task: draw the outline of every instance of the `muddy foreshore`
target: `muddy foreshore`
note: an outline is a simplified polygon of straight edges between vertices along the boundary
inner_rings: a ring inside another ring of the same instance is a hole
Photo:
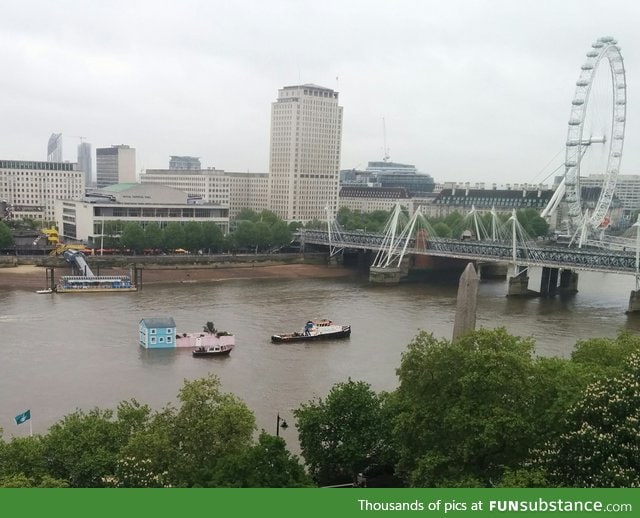
[[[221,264],[217,263],[203,264],[147,264],[142,269],[142,284],[183,283],[212,282],[236,279],[279,278],[318,278],[341,277],[353,275],[353,270],[337,266],[301,263],[295,264],[275,264],[271,263],[250,262],[244,263],[238,262]],[[24,289],[35,290],[47,288],[46,281],[46,266],[31,264],[13,264],[0,268],[0,289]],[[115,275],[130,274],[130,269],[116,266],[99,266],[94,273],[101,275]],[[55,267],[56,282],[60,276],[73,274],[69,268]]]

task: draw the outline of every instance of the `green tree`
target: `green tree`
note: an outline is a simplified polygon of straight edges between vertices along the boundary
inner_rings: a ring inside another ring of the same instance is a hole
[[[298,221],[293,221],[288,224],[288,229],[292,232],[296,232],[298,229],[303,228],[304,228],[304,224],[302,222]]]
[[[263,209],[259,214],[255,221],[261,221],[268,224],[270,227],[277,223],[283,221],[275,213],[269,210]]]
[[[156,481],[159,485],[186,485],[171,469],[176,465],[179,455],[179,451],[174,442],[173,432],[176,416],[176,409],[169,405],[160,411],[153,414],[143,428],[131,435],[126,445],[121,449],[117,461],[114,475],[108,479],[109,485],[113,487],[155,487]]]
[[[388,458],[388,449],[391,442],[391,423],[383,418],[384,414],[382,400],[366,382],[349,380],[334,385],[325,400],[318,398],[300,406],[294,413],[297,420],[301,450],[311,475],[321,485],[356,481],[357,474],[369,466],[381,463]]]
[[[0,248],[4,248],[12,246],[14,242],[13,237],[11,230],[5,223],[0,221]]]
[[[244,220],[239,222],[233,234],[235,243],[236,246],[240,248],[251,248],[255,246],[257,240],[256,235],[256,226],[254,222]]]
[[[423,331],[411,342],[403,355],[398,373],[400,384],[398,391],[401,407],[395,429],[400,455],[399,470],[412,486],[425,487],[485,486],[499,481],[505,468],[516,467],[526,458],[530,446],[535,444],[537,432],[531,412],[535,371],[532,356],[533,340],[509,336],[504,329],[475,331],[466,335],[451,344],[448,340],[439,340]]]
[[[255,429],[255,417],[245,404],[231,394],[221,393],[219,379],[212,375],[208,377],[192,381],[185,380],[184,385],[177,396],[181,404],[175,416],[174,426],[172,432],[172,442],[178,453],[175,464],[172,468],[177,479],[188,486],[205,485],[211,477],[218,459],[227,454],[237,453],[251,445],[252,434]]]
[[[110,410],[101,410],[96,408],[86,413],[80,410],[68,415],[51,427],[48,434],[44,439],[44,456],[47,461],[48,472],[55,478],[67,480],[71,487],[106,487],[105,479],[114,473],[119,451],[126,441],[117,424],[112,418],[114,413]]]
[[[627,358],[634,353],[640,352],[640,336],[635,335],[627,330],[623,330],[618,333],[617,338],[594,338],[577,342],[574,350],[571,356],[572,361],[586,367],[596,376],[612,375],[618,373],[624,365]]]
[[[246,221],[255,222],[259,220],[259,215],[254,210],[247,208],[241,208],[234,220],[238,222],[242,221]]]
[[[567,430],[545,449],[539,452],[537,461],[549,474],[550,480],[556,485],[576,487],[640,487],[640,434],[638,430],[638,422],[640,414],[640,354],[634,354],[627,360],[624,370],[616,376],[595,382],[588,386],[580,400],[569,412],[566,419]]]
[[[120,237],[123,230],[124,222],[113,220],[111,221],[105,221],[103,226],[101,226],[100,233],[104,235],[100,237],[99,236],[96,245],[105,247],[106,248],[117,248],[121,247]]]
[[[216,333],[216,329],[214,323],[211,321],[207,321],[205,326],[203,327],[203,331],[211,335]]]
[[[205,244],[203,229],[202,225],[198,222],[192,221],[188,221],[184,226],[184,238],[185,248],[191,251],[195,251],[204,248]]]
[[[272,235],[270,226],[265,222],[259,221],[254,224],[255,239],[256,253],[260,250],[265,249],[271,242]]]
[[[444,238],[450,238],[452,233],[452,232],[448,225],[445,223],[441,221],[433,225],[433,229],[437,237]]]
[[[540,215],[537,210],[531,208],[517,211],[516,215],[519,222],[522,226],[527,234],[532,237],[544,236],[548,234],[549,226],[548,222],[543,218]]]
[[[144,238],[145,246],[154,249],[158,249],[162,247],[163,241],[163,232],[158,223],[154,222],[149,222],[151,223],[147,224],[144,230]]]
[[[278,221],[272,225],[271,230],[271,246],[281,247],[290,244],[293,238],[293,233],[284,221]]]
[[[58,479],[45,475],[37,479],[27,476],[21,473],[7,476],[0,476],[0,488],[63,488],[70,487],[66,481]]]
[[[32,437],[14,438],[9,442],[0,442],[0,477],[11,477],[17,474],[25,477],[33,484],[37,485],[40,480],[48,473],[47,466],[44,459],[44,442],[41,436],[36,435]]]
[[[216,223],[212,222],[204,222],[202,226],[203,232],[203,247],[207,249],[210,253],[213,251],[219,251],[223,247],[224,241],[224,237],[223,233],[221,229]]]
[[[216,487],[249,487],[258,488],[313,487],[313,482],[305,472],[304,466],[300,464],[299,460],[288,451],[282,438],[269,435],[263,431],[259,436],[258,443],[235,454],[226,456],[220,461],[209,485]]]
[[[120,239],[121,245],[126,248],[140,253],[144,248],[145,244],[145,233],[140,224],[133,222],[129,222],[124,225]]]
[[[164,247],[169,250],[174,250],[185,246],[185,242],[184,231],[183,226],[179,223],[175,222],[171,222],[165,227],[163,236],[164,240]]]

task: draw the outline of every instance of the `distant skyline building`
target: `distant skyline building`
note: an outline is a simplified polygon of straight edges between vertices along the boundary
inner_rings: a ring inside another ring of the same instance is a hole
[[[623,209],[625,218],[630,219],[636,211],[640,209],[640,175],[626,175],[620,174],[617,178],[615,191],[615,195],[621,202]],[[607,177],[601,174],[591,174],[590,176],[580,176],[580,185],[583,187],[602,187]],[[630,222],[635,224],[635,221]]]
[[[343,110],[338,104],[338,91],[311,84],[284,87],[278,91],[278,100],[272,103],[271,123],[268,202],[271,210],[285,221],[307,221],[326,218],[325,207],[335,214],[337,210]]]
[[[96,177],[97,187],[101,188],[120,183],[137,183],[136,164],[136,158],[135,149],[127,145],[114,145],[108,148],[96,148]]]
[[[344,170],[340,171],[340,181],[342,186],[357,185],[366,185],[372,187],[395,188],[405,188],[410,196],[420,196],[434,191],[435,183],[432,177],[428,174],[420,173],[414,165],[391,162],[384,160],[382,161],[369,161],[366,170]]]
[[[47,161],[52,162],[63,162],[63,150],[62,133],[52,133],[48,141],[47,152]]]
[[[85,183],[87,186],[91,185],[93,181],[92,164],[92,147],[90,143],[85,142],[81,142],[77,148],[77,155],[78,169],[85,174]]]
[[[199,157],[186,156],[171,156],[170,158],[169,169],[174,170],[202,170],[201,162]]]

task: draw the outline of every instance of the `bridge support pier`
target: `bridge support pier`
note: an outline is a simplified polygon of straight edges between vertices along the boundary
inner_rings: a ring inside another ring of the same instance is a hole
[[[542,270],[541,277],[540,294],[543,296],[554,296],[558,289],[558,283],[559,269],[557,268],[543,267]]]
[[[631,290],[630,295],[628,307],[627,314],[640,312],[640,290]]]
[[[505,279],[508,274],[508,266],[506,263],[484,262],[477,262],[477,266],[478,274],[479,278],[484,279]]]
[[[539,295],[535,292],[528,289],[529,278],[526,269],[518,265],[518,273],[514,276],[508,278],[508,290],[507,297],[529,297]]]
[[[343,262],[342,258],[343,259],[341,254],[337,254],[332,256],[331,255],[328,259],[328,263],[327,261],[328,266],[340,266]]]
[[[385,268],[375,267],[371,267],[369,273],[369,282],[376,284],[399,284],[402,273],[401,268],[395,268],[389,267]]]
[[[560,276],[560,281],[559,292],[563,294],[570,294],[578,292],[578,282],[579,276],[577,272],[567,269],[562,269]]]

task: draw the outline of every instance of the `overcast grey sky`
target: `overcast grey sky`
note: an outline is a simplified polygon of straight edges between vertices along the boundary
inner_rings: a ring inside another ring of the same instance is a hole
[[[602,35],[613,35],[621,46],[627,71],[628,91],[627,131],[621,173],[640,174],[640,83],[640,1],[550,0],[512,1],[417,0],[229,1],[213,0],[37,1],[3,2],[0,23],[0,158],[44,160],[50,132],[64,133],[65,159],[74,160],[79,135],[97,147],[123,143],[137,148],[139,169],[168,167],[169,155],[200,155],[203,165],[227,170],[268,172],[270,108],[280,86],[310,82],[339,90],[344,113],[341,168],[364,167],[368,161],[383,158],[383,117],[386,122],[387,145],[392,160],[413,164],[439,181],[539,182],[563,159],[551,159],[563,149],[571,101],[582,62],[592,42]]]

